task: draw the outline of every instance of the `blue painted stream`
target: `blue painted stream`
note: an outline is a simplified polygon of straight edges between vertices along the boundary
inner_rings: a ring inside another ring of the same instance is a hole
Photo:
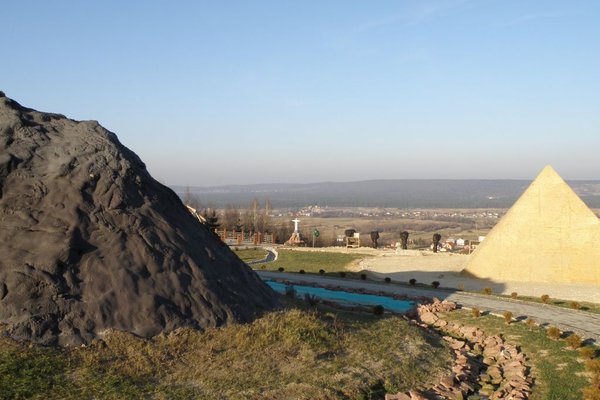
[[[322,299],[343,303],[368,306],[381,305],[387,310],[402,313],[406,312],[413,307],[416,303],[412,301],[402,300],[398,300],[390,297],[368,294],[364,294],[349,292],[331,290],[317,287],[298,285],[290,285],[270,280],[264,280],[276,292],[284,294],[287,286],[293,286],[298,296],[303,297],[305,293],[316,296]]]

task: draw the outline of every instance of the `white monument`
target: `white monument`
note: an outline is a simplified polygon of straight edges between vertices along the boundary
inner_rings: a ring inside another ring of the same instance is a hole
[[[299,231],[299,224],[300,220],[297,218],[291,221],[294,223],[294,231],[289,239],[284,243],[287,245],[294,246],[298,246],[304,244],[304,242],[301,238]]]

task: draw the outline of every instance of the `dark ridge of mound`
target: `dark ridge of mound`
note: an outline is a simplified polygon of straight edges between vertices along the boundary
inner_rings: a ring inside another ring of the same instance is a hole
[[[8,335],[19,340],[29,340],[44,344],[75,345],[88,342],[110,329],[124,330],[146,337],[184,326],[199,328],[216,326],[235,321],[244,322],[277,305],[276,294],[211,232],[191,215],[174,192],[151,178],[140,158],[119,142],[116,136],[94,121],[77,122],[58,114],[43,113],[23,107],[0,92],[0,323],[4,323]]]

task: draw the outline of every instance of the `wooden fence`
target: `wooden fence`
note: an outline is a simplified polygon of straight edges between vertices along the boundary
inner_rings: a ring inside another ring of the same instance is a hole
[[[252,245],[271,244],[275,244],[275,235],[270,233],[250,232],[241,232],[228,230],[224,229],[220,229],[215,232],[220,236],[221,240],[229,245]]]

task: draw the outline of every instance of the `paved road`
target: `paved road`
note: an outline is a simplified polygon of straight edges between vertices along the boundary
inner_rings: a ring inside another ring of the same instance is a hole
[[[267,248],[267,254],[265,258],[260,260],[251,261],[247,262],[248,265],[252,265],[261,264],[272,262],[276,260],[277,258],[277,254],[271,249]]]
[[[447,299],[465,307],[476,307],[480,309],[500,314],[505,311],[511,311],[515,317],[530,317],[540,324],[546,324],[559,327],[562,331],[572,331],[578,333],[580,336],[600,342],[600,314],[596,314],[577,310],[572,310],[544,304],[526,302],[492,296],[453,291],[406,287],[400,285],[360,281],[348,279],[310,275],[303,275],[265,271],[257,271],[262,278],[276,278],[299,282],[303,281],[325,285],[333,285],[350,288],[362,288],[377,291],[383,291],[394,294],[404,294],[410,296],[436,297],[440,299]]]

